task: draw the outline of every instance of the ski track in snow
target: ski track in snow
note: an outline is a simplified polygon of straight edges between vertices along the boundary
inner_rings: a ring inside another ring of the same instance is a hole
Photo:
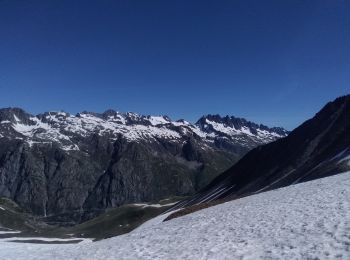
[[[350,259],[350,172],[331,177],[321,179],[255,195],[219,205],[206,209],[166,222],[160,222],[161,217],[128,234],[98,242],[73,245],[49,245],[21,244],[0,242],[0,259],[46,259],[119,259],[291,259]]]

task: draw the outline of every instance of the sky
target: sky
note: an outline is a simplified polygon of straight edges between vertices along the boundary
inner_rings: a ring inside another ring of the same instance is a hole
[[[194,122],[201,116],[207,114],[233,115],[271,126],[282,126],[290,130],[312,116],[328,102],[339,96],[350,93],[350,1],[342,0],[283,0],[235,0],[167,0],[120,0],[0,0],[0,107],[20,107],[34,114],[49,111],[63,110],[72,113],[87,111],[102,112],[109,108],[124,112],[131,111],[142,114],[167,115],[174,119],[184,118]]]

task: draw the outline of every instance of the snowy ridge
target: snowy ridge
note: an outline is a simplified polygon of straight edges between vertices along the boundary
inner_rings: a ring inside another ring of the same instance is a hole
[[[249,141],[251,141],[267,143],[286,136],[288,135],[288,131],[284,129],[280,128],[269,128],[263,125],[259,125],[241,118],[232,117],[226,116],[227,117],[222,117],[218,115],[208,115],[201,118],[196,124],[200,129],[210,136],[217,136],[217,135],[231,139],[233,138],[238,140],[242,137],[240,141],[244,143],[249,147]]]
[[[99,242],[74,245],[47,245],[8,243],[0,242],[1,249],[0,254],[0,259],[38,259],[185,259],[350,259],[350,241],[349,237],[350,223],[350,204],[348,199],[350,195],[350,171],[334,176],[254,195],[208,208],[167,222],[152,221],[128,234],[105,240]]]
[[[79,140],[90,136],[94,134],[107,137],[112,141],[118,139],[119,135],[123,136],[129,141],[146,141],[153,142],[161,139],[165,139],[169,141],[182,142],[192,136],[201,139],[209,146],[217,140],[222,140],[229,139],[234,143],[239,143],[249,148],[261,144],[273,141],[279,138],[286,136],[287,132],[278,133],[267,128],[263,129],[258,129],[254,132],[247,126],[242,126],[238,129],[224,124],[220,124],[206,119],[207,125],[197,124],[192,124],[184,120],[172,121],[168,116],[145,116],[130,112],[126,113],[122,113],[110,110],[100,114],[89,112],[84,112],[73,115],[63,112],[49,112],[35,116],[26,113],[20,109],[2,109],[0,115],[0,137],[11,137],[24,140],[31,146],[35,144],[48,144],[57,143],[65,150],[79,150]],[[215,131],[207,131],[210,124]]]

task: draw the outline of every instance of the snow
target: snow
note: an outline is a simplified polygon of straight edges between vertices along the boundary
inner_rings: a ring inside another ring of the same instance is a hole
[[[20,120],[15,114],[13,115],[16,122],[20,122]]]
[[[20,231],[0,231],[0,235],[6,234],[4,235],[9,234],[18,234],[22,232]],[[5,241],[3,238],[1,241]]]
[[[175,126],[189,126],[192,124],[185,120],[180,120],[178,121],[174,121],[170,123],[173,124]]]
[[[259,137],[264,138],[271,138],[271,136],[277,138],[278,138],[285,137],[281,135],[274,132],[270,132],[265,130],[259,129],[257,129],[258,135]]]
[[[171,122],[169,121],[162,116],[150,116],[148,120],[149,120],[152,125],[166,124]]]
[[[230,127],[225,125],[221,123],[219,123],[206,119],[206,123],[212,126],[216,131],[224,133],[230,135],[235,135],[240,133],[240,131],[239,131],[233,127]]]
[[[115,112],[107,117],[97,114],[85,112],[75,115],[71,115],[64,112],[49,112],[45,114],[37,116],[30,116],[29,120],[21,120],[14,114],[14,122],[6,121],[2,121],[0,125],[5,127],[0,129],[0,137],[8,135],[9,125],[14,130],[15,138],[21,138],[31,146],[38,144],[47,144],[56,143],[65,151],[80,150],[79,145],[79,137],[85,138],[94,134],[107,137],[112,142],[116,140],[120,134],[124,136],[128,142],[153,142],[162,139],[166,139],[172,142],[180,142],[195,134],[199,136],[206,144],[202,147],[206,149],[212,146],[216,138],[229,138],[241,144],[251,148],[251,143],[265,143],[270,142],[280,137],[275,133],[260,129],[257,129],[257,134],[253,134],[248,127],[241,127],[239,130],[224,124],[208,120],[204,127],[211,125],[216,131],[208,132],[203,130],[198,126],[190,123],[184,120],[172,121],[167,116],[144,116],[129,112],[123,113]]]
[[[4,208],[0,206],[0,210],[6,210]]]
[[[250,128],[243,126],[237,130],[234,126],[230,126],[223,123],[212,121],[206,118],[204,126],[206,129],[210,124],[216,132],[222,133],[229,136],[237,139],[240,143],[244,145],[245,144],[240,141],[240,136],[244,136],[252,139],[256,139],[262,141],[263,143],[267,143],[276,140],[276,138],[280,138],[285,136],[281,135],[280,135],[272,131],[270,132],[266,130],[260,129],[261,128],[256,129],[257,133],[256,135],[252,133]],[[209,137],[211,136],[206,136]]]
[[[338,159],[342,157],[343,157],[343,156],[349,149],[349,147],[343,150],[339,153],[330,159],[329,161],[333,161]]]
[[[234,184],[233,186],[221,188],[217,189],[210,193],[201,200],[198,204],[200,203],[209,202],[214,200],[222,194],[229,189],[233,188]]]
[[[175,203],[161,204],[150,204],[142,203],[130,204],[130,205],[134,206],[143,207],[141,208],[152,207],[158,208],[165,207],[174,205],[178,202],[173,202]]]
[[[28,124],[22,123],[16,119],[16,123],[12,125],[13,129],[17,132],[26,137],[27,137],[27,142],[30,146],[41,143],[42,144],[54,142],[62,142],[62,141],[71,143],[70,137],[66,135],[61,133],[59,128],[52,127],[50,124],[42,122],[36,117],[31,117],[30,120],[33,124]],[[77,146],[71,144],[67,146],[62,144],[62,149],[67,150],[80,150]],[[35,137],[36,141],[33,140]],[[48,142],[48,140],[51,141],[52,142]]]
[[[343,162],[347,162],[347,165],[350,166],[350,155],[349,155],[345,157],[339,161],[338,160],[338,164],[342,163]]]
[[[160,216],[146,223],[139,228],[128,234],[97,242],[71,245],[44,245],[0,242],[0,259],[93,259],[245,259],[350,259],[350,200],[350,171],[336,176],[321,179],[255,195],[212,207],[166,222],[161,222],[165,216]]]
[[[110,116],[107,120],[88,113],[83,113],[78,116],[73,116],[63,112],[58,113],[53,112],[48,114],[45,118],[48,122],[44,122],[36,117],[31,117],[30,120],[33,124],[27,124],[16,119],[15,117],[16,122],[12,126],[15,131],[25,137],[27,142],[31,146],[37,143],[48,143],[48,141],[62,143],[62,150],[79,150],[79,147],[71,139],[68,132],[85,137],[95,133],[101,135],[110,135],[111,140],[115,140],[119,134],[123,134],[128,141],[138,141],[138,140],[162,138],[174,140],[181,138],[179,133],[164,126],[165,123],[169,123],[165,117],[148,117],[152,125],[150,126],[139,124],[126,125],[126,120],[123,115]],[[127,115],[135,120],[140,120],[141,116],[133,113],[128,113]]]
[[[34,125],[28,125],[17,123],[13,125],[14,130],[18,132],[19,133],[20,133],[25,136],[27,136],[29,137],[33,135],[32,131],[35,129],[39,128],[38,127]]]
[[[215,137],[215,134],[213,133],[209,134],[200,130],[197,126],[189,126],[190,129],[196,134],[200,137],[203,138],[207,138],[208,136]]]

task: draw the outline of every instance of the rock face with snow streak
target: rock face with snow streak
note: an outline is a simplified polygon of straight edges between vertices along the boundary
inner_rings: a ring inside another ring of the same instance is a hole
[[[288,131],[279,127],[270,128],[264,125],[250,122],[242,118],[238,118],[231,116],[222,117],[218,115],[208,115],[200,118],[196,124],[206,135],[206,139],[212,137],[215,144],[217,146],[228,149],[232,149],[236,146],[255,148],[257,143],[268,143],[288,135]]]
[[[175,207],[188,206],[221,199],[233,199],[256,193],[270,190],[335,174],[341,172],[350,170],[350,95],[338,98],[334,101],[329,103],[313,118],[307,121],[290,133],[287,137],[254,149],[247,154],[237,163],[231,168],[218,177],[200,193],[189,200],[182,202]]]
[[[70,221],[77,222],[90,217],[104,209],[118,206],[128,203],[157,200],[174,195],[190,195],[202,188],[220,173],[236,162],[244,154],[254,147],[287,136],[287,131],[279,128],[269,128],[231,117],[232,121],[216,116],[208,116],[201,118],[195,125],[183,120],[173,121],[165,116],[144,116],[133,113],[121,113],[109,110],[101,114],[88,112],[84,112],[74,115],[63,112],[49,112],[35,116],[29,114],[18,108],[0,109],[0,196],[11,198],[24,208],[38,215],[46,216],[46,220],[62,222]]]

